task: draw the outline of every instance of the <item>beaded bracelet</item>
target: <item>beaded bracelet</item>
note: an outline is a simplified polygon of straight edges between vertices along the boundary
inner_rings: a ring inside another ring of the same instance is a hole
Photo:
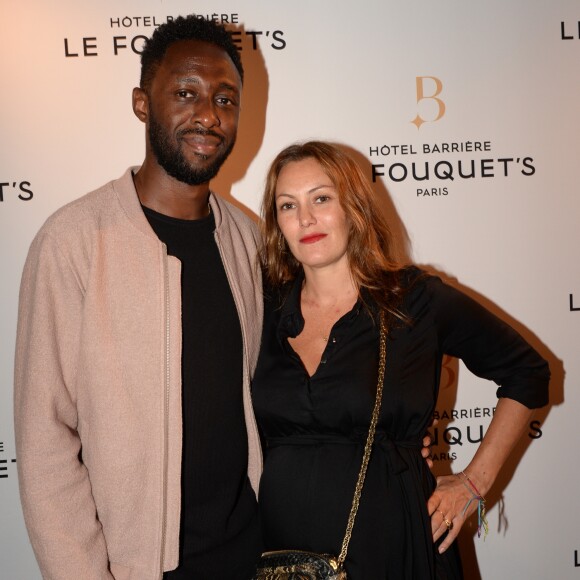
[[[464,516],[472,501],[477,500],[478,504],[478,538],[481,537],[481,532],[482,526],[484,531],[484,540],[489,531],[489,527],[486,516],[485,504],[486,502],[485,498],[481,495],[475,485],[466,473],[462,470],[461,474],[465,478],[462,482],[463,484],[473,496],[467,503],[462,514]],[[469,484],[467,486],[466,480]]]

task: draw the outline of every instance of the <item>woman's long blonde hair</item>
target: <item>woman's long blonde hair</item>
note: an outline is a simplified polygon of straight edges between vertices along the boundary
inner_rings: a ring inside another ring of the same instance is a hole
[[[350,227],[347,248],[347,255],[352,276],[360,291],[366,288],[379,307],[401,319],[406,319],[399,309],[404,291],[401,285],[400,276],[403,267],[393,257],[391,231],[376,201],[374,192],[359,166],[350,156],[333,144],[319,141],[310,141],[289,146],[280,152],[272,163],[267,174],[264,197],[262,203],[262,245],[260,253],[266,279],[275,288],[293,280],[303,268],[291,253],[278,225],[275,194],[280,173],[284,167],[290,163],[312,158],[318,162],[337,190],[339,201],[346,214]]]

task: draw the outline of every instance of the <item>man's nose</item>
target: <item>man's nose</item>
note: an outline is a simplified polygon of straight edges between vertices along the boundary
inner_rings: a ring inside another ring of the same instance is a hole
[[[192,116],[192,120],[207,129],[217,126],[220,126],[221,122],[216,104],[209,98],[201,98],[196,101]]]

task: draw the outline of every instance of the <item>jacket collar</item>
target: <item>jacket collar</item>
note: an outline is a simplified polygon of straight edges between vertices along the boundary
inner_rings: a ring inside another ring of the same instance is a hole
[[[112,182],[112,186],[123,209],[127,216],[137,229],[147,236],[158,238],[157,237],[142,210],[139,198],[137,194],[133,179],[133,174],[139,170],[139,166],[132,166],[118,179]],[[216,195],[210,191],[209,203],[214,216],[217,231],[223,222],[223,201]]]

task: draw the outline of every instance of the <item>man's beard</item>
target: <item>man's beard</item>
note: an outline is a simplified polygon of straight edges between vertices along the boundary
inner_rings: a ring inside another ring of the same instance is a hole
[[[149,116],[149,141],[153,152],[160,166],[170,175],[176,179],[189,185],[199,185],[210,181],[217,173],[229,155],[235,143],[235,139],[209,164],[204,167],[196,168],[189,163],[178,145],[172,142],[169,135],[153,114]],[[180,131],[177,135],[177,144],[179,141],[180,137],[188,133],[194,133],[204,135],[210,134],[216,136],[212,131],[199,128],[186,131]]]

